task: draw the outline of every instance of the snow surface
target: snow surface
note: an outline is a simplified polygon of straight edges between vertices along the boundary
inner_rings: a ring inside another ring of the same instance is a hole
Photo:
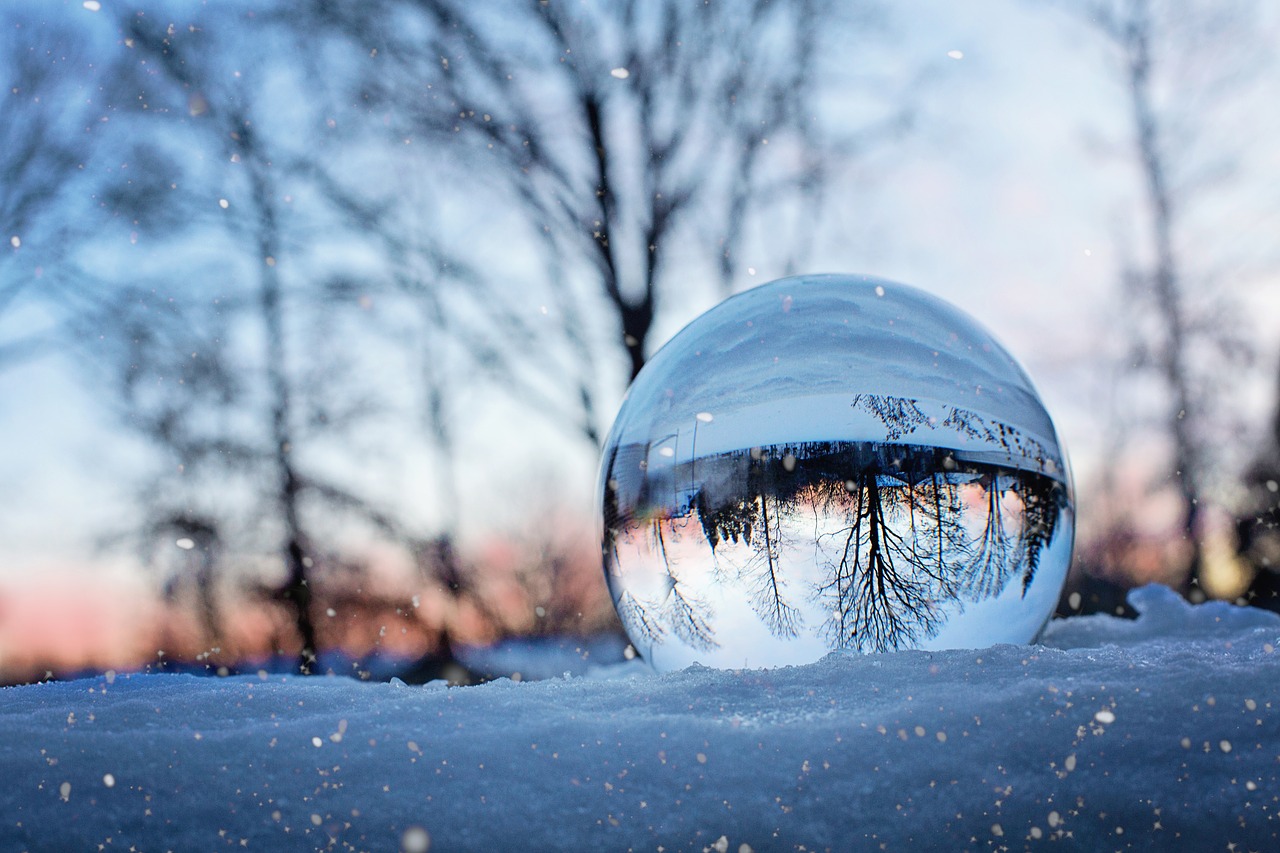
[[[1097,615],[1053,624],[1043,645],[825,658],[809,666],[760,671],[718,671],[697,667],[657,677],[637,662],[572,678],[460,688],[363,683],[341,678],[132,675],[10,688],[0,692],[0,850],[497,850],[508,849],[700,850],[1025,849],[1057,840],[1057,849],[1275,850],[1280,791],[1280,618],[1218,603],[1191,608],[1166,589],[1144,588],[1130,597],[1141,616],[1135,623]]]

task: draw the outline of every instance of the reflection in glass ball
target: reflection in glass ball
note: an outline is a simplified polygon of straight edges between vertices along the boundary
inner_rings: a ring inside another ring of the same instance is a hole
[[[784,278],[731,298],[695,320],[652,357],[630,388],[604,447],[600,489],[605,573],[615,606],[636,650],[661,672],[696,663],[727,668],[806,664],[837,648],[869,652],[970,647],[1033,641],[1054,611],[1071,557],[1074,515],[1069,471],[1052,422],[1025,373],[992,336],[959,310],[912,287],[859,276],[825,275]]]

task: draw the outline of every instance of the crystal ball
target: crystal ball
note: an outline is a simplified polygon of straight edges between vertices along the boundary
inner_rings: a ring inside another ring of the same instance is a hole
[[[599,486],[604,570],[614,605],[636,651],[660,672],[696,663],[725,669],[809,663],[835,650],[876,653],[902,649],[970,648],[1034,641],[1056,608],[1071,558],[1074,528],[1073,494],[1067,459],[1049,415],[1024,370],[987,330],[953,305],[907,285],[860,276],[814,275],[785,278],[734,296],[694,320],[654,355],[631,384],[603,450]]]

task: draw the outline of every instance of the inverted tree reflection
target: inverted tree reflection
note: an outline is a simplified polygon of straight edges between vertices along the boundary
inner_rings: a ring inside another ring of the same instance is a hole
[[[717,647],[711,622],[712,613],[707,603],[681,580],[677,561],[672,560],[667,551],[669,537],[681,538],[680,525],[667,518],[656,517],[649,520],[642,534],[646,545],[658,558],[659,573],[639,596],[627,589],[615,594],[615,605],[620,617],[633,637],[650,646],[662,642],[669,631],[687,645],[700,651],[708,651]],[[606,543],[606,560],[613,565],[618,565],[616,536]]]
[[[716,554],[721,541],[748,547],[749,558],[737,568],[736,577],[727,579],[745,584],[752,609],[776,637],[791,638],[797,635],[802,619],[799,609],[791,603],[788,578],[783,566],[784,520],[788,511],[769,493],[768,482],[770,478],[759,451],[748,453],[747,493],[741,501],[714,504],[707,488],[699,489],[694,498],[693,510],[711,548],[715,573],[723,579],[727,569]]]
[[[815,523],[828,528],[817,537],[818,567],[826,579],[815,588],[830,615],[822,630],[832,647],[882,650],[921,641],[936,634],[941,622],[939,603],[955,597],[947,559],[963,542],[959,523],[955,523],[959,490],[933,476],[915,484],[882,474],[871,465],[842,483],[827,483],[819,492],[822,505],[813,505]]]
[[[606,490],[606,554],[622,619],[648,642],[660,642],[668,631],[700,651],[714,647],[718,618],[710,601],[744,598],[755,618],[780,640],[813,631],[833,648],[882,651],[916,645],[936,636],[950,615],[966,604],[998,597],[1019,575],[1024,596],[1066,506],[1066,486],[1052,476],[987,461],[990,453],[965,454],[932,446],[885,443],[819,442],[744,450],[704,457],[686,465],[670,465],[665,473],[644,466],[644,488],[616,488],[621,471],[607,470],[614,488]],[[651,572],[661,580],[637,583],[620,577],[619,543],[635,554],[646,549],[635,537],[646,528]],[[633,497],[629,506],[619,503],[620,493]]]

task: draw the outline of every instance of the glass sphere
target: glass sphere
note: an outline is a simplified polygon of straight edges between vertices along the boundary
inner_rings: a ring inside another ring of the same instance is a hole
[[[693,321],[652,357],[630,387],[603,450],[599,491],[604,569],[615,607],[635,649],[660,672],[698,663],[727,669],[809,663],[834,650],[881,652],[898,649],[969,648],[1034,641],[1056,607],[1072,554],[1074,511],[1069,470],[1052,422],[1026,374],[990,333],[952,305],[912,287],[862,276],[820,275],[784,278],[732,297]]]

